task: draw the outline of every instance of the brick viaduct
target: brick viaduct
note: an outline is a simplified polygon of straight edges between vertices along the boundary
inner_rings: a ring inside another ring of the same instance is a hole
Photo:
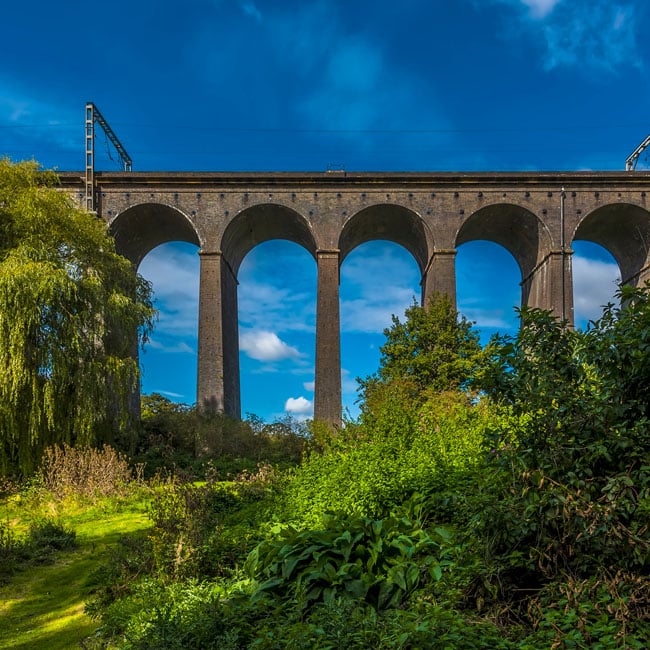
[[[504,246],[513,256],[521,269],[521,303],[548,309],[573,322],[572,241],[587,240],[602,245],[616,258],[624,283],[637,285],[650,278],[650,172],[482,173],[206,173],[104,172],[95,174],[95,203],[99,215],[108,223],[118,250],[137,266],[151,249],[170,241],[186,241],[199,246],[200,276],[197,404],[240,416],[237,286],[238,269],[245,255],[258,244],[271,239],[286,239],[303,246],[315,259],[318,267],[315,387],[315,418],[336,423],[341,417],[339,266],[355,247],[371,239],[391,240],[403,246],[413,255],[421,273],[422,300],[436,290],[456,298],[455,252],[460,245],[473,240],[488,240]],[[84,174],[68,172],[59,174],[63,187],[85,205]]]

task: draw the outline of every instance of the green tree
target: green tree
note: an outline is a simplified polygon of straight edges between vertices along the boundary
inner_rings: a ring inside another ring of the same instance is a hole
[[[124,429],[128,421],[128,404],[138,380],[138,365],[133,356],[136,331],[143,341],[151,330],[153,315],[149,285],[135,273],[129,261],[118,255],[104,223],[92,215],[75,207],[68,196],[56,188],[56,175],[41,171],[35,162],[12,163],[6,157],[0,160],[0,472],[20,471],[26,474],[33,470],[44,447],[58,443],[89,445],[116,429]]]
[[[438,392],[463,388],[470,383],[482,363],[483,355],[478,333],[472,330],[471,323],[459,314],[446,294],[434,293],[425,307],[414,302],[406,311],[404,322],[393,314],[391,327],[384,330],[386,341],[381,349],[380,367],[377,373],[361,383],[364,398],[379,385],[399,381],[411,385],[414,392],[419,394],[426,390]]]
[[[380,367],[375,374],[360,382],[361,420],[364,427],[364,437],[389,437],[398,436],[406,440],[412,437],[419,418],[419,409],[426,400],[435,399],[435,395],[449,391],[465,390],[472,385],[486,358],[479,341],[479,336],[464,317],[460,316],[447,294],[434,293],[425,308],[414,302],[405,312],[404,322],[393,314],[391,327],[384,330],[386,341],[381,349]]]

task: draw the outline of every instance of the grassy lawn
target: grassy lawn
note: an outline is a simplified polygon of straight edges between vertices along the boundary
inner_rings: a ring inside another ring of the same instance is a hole
[[[55,518],[77,532],[78,549],[57,553],[53,563],[18,570],[7,585],[0,586],[0,649],[25,650],[54,650],[82,647],[81,640],[93,633],[98,625],[84,613],[84,604],[91,590],[87,579],[102,563],[110,546],[116,543],[120,535],[145,529],[151,525],[146,513],[146,497],[139,495],[131,499],[118,501],[107,499],[95,504],[46,500],[38,503],[24,504],[14,497],[0,503],[0,514],[20,534],[30,523],[46,516]]]

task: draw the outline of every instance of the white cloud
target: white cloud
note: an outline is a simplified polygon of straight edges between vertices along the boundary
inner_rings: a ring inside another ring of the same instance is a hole
[[[610,302],[614,302],[614,294],[620,281],[620,272],[617,264],[574,255],[572,262],[574,290],[574,319],[577,326],[585,325],[589,320],[597,320],[602,314],[603,306]]]
[[[313,402],[302,396],[295,398],[291,397],[286,400],[284,409],[287,413],[298,416],[310,416],[313,412]]]
[[[529,8],[531,16],[535,18],[543,18],[549,14],[561,0],[521,0],[522,3]]]
[[[309,392],[313,392],[315,388],[315,382],[313,381],[303,382],[303,388]]]
[[[251,358],[265,362],[272,362],[287,359],[299,359],[304,356],[294,347],[290,346],[279,338],[274,332],[259,330],[250,330],[241,332],[240,337],[240,348]]]

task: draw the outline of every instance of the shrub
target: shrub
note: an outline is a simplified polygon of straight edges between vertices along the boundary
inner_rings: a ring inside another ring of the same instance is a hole
[[[182,484],[171,482],[157,490],[154,494],[149,513],[153,526],[149,536],[152,546],[154,570],[162,575],[176,579],[213,577],[230,574],[239,562],[243,562],[252,544],[259,540],[257,526],[265,521],[265,502],[273,495],[275,476],[268,467],[261,467],[256,474],[246,474],[230,485],[210,483],[206,485]]]
[[[132,479],[132,472],[126,458],[110,446],[104,446],[100,449],[92,448],[76,448],[66,445],[49,447],[45,450],[40,473],[43,485],[55,495],[60,498],[73,494],[89,497],[106,496],[122,494]]]
[[[232,418],[222,413],[201,413],[193,406],[175,403],[156,393],[142,396],[142,433],[135,458],[146,465],[147,476],[152,476],[161,470],[167,470],[188,480],[205,477],[207,470],[213,480],[227,480],[245,470],[254,470],[259,463],[276,465],[284,467],[299,463],[309,434],[304,424],[289,418],[266,424],[250,413],[245,421]]]
[[[0,523],[0,584],[8,581],[15,572],[33,564],[40,564],[52,561],[54,555],[60,551],[72,549],[77,546],[76,533],[58,522],[46,519],[30,526],[26,536],[18,539],[8,525]]]
[[[464,393],[427,394],[421,406],[401,408],[402,401],[394,396],[385,401],[372,424],[353,425],[350,432],[343,430],[340,441],[335,438],[325,439],[324,452],[311,454],[293,474],[284,492],[284,506],[287,519],[299,525],[317,525],[323,512],[335,512],[379,518],[414,493],[428,493],[444,489],[453,490],[456,483],[466,481],[463,477],[473,473],[489,451],[495,432],[502,431],[511,436],[519,420],[507,409],[499,409],[486,402],[476,402]]]
[[[291,527],[283,530],[276,540],[263,542],[251,553],[245,565],[250,576],[260,581],[252,597],[253,601],[270,598],[273,602],[290,600],[301,609],[307,609],[319,602],[330,603],[341,597],[362,600],[379,610],[397,606],[414,590],[419,586],[422,579],[439,579],[446,561],[441,551],[441,542],[447,541],[450,535],[444,528],[438,528],[430,533],[424,531],[419,523],[404,516],[394,516],[376,520],[360,517],[337,517],[332,515],[324,518],[324,529],[298,531]]]

